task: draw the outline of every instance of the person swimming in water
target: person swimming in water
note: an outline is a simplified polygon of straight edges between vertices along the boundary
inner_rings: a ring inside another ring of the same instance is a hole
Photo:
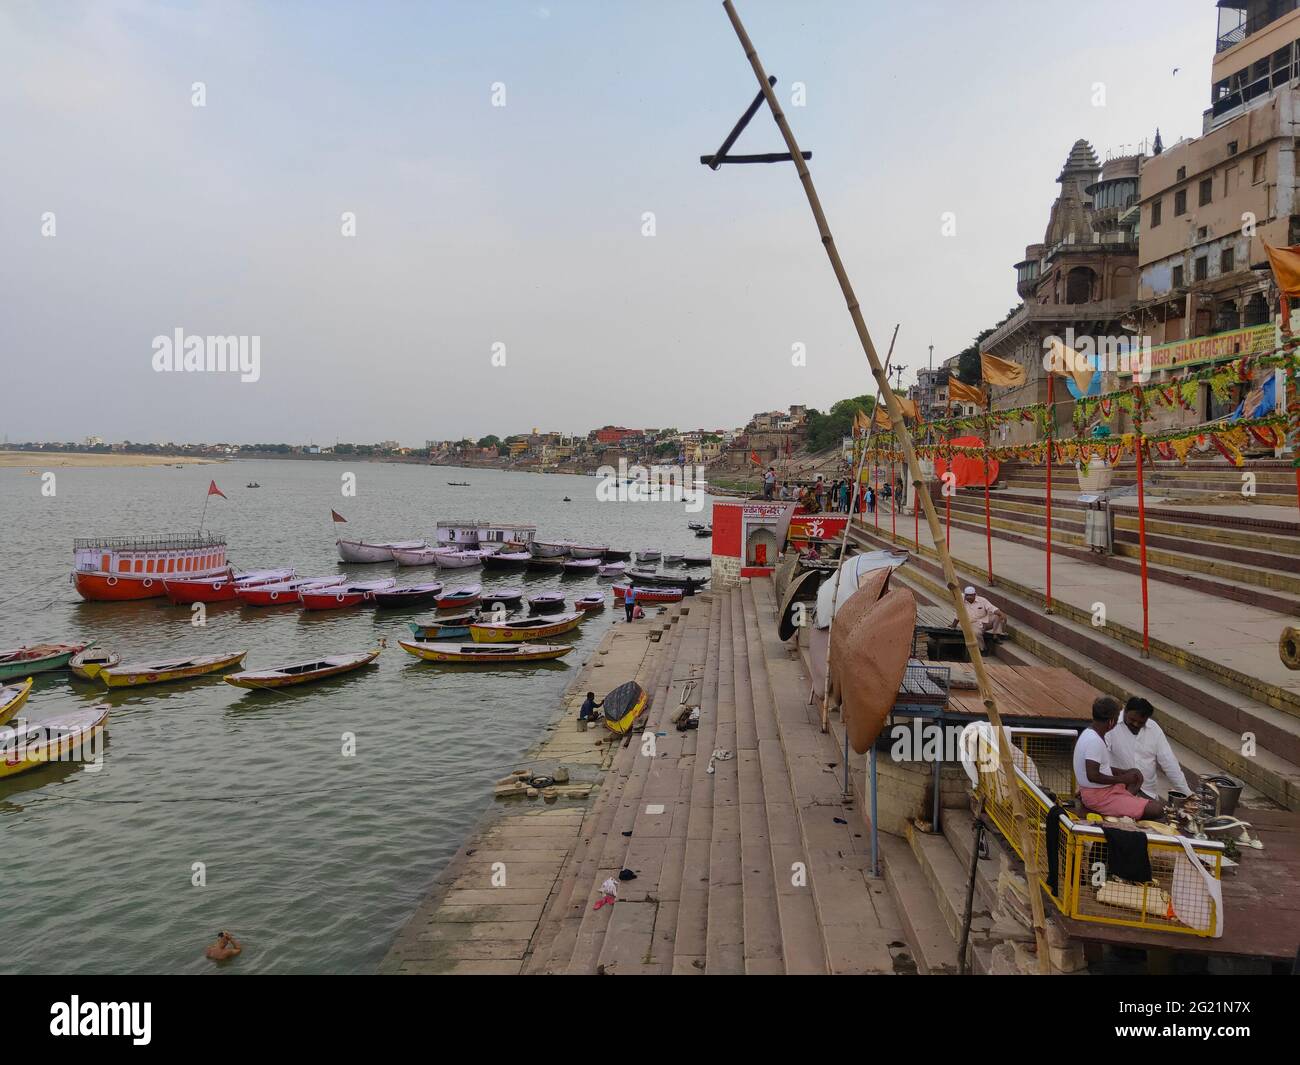
[[[216,940],[206,948],[205,956],[211,960],[218,962],[226,961],[240,954],[243,948],[229,932],[223,930],[218,932]]]

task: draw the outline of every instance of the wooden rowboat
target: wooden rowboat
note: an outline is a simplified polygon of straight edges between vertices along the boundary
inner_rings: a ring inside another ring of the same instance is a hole
[[[297,578],[280,583],[247,588],[237,588],[236,593],[237,598],[242,604],[250,606],[269,607],[299,604],[299,597],[302,590],[327,587],[342,584],[345,578],[338,576],[333,577]]]
[[[577,610],[584,612],[589,612],[603,610],[607,604],[603,594],[592,594],[576,599],[574,605]]]
[[[561,593],[544,593],[528,598],[530,612],[538,614],[549,613],[556,613],[564,611],[566,606],[566,599]]]
[[[499,551],[483,556],[482,562],[485,568],[494,569],[517,569],[525,567],[532,557],[528,551]]]
[[[682,588],[668,587],[660,587],[648,588],[637,585],[636,590],[635,601],[643,603],[671,603],[680,602],[685,594]],[[615,585],[613,589],[616,600],[621,602],[625,599],[628,585]]]
[[[352,583],[318,588],[304,588],[299,591],[299,598],[305,610],[328,610],[354,607],[366,603],[373,602],[378,592],[394,588],[396,584],[395,578]]]
[[[575,630],[584,615],[580,612],[495,623],[475,623],[470,625],[470,634],[475,643],[522,643],[529,640],[556,636]]]
[[[130,663],[99,671],[98,678],[110,688],[138,686],[186,680],[211,674],[239,665],[248,652],[242,650],[187,658],[168,659]]]
[[[635,681],[628,681],[608,693],[603,702],[603,722],[610,731],[621,735],[627,733],[649,706],[649,693]]]
[[[360,669],[372,663],[381,653],[376,649],[372,651],[328,656],[322,659],[303,662],[257,671],[245,671],[224,676],[223,680],[231,685],[251,689],[276,689],[321,680]]]
[[[626,568],[626,564],[622,562],[606,563],[598,568],[598,575],[603,578],[614,578],[621,577],[625,574]]]
[[[0,725],[2,725],[14,716],[27,699],[34,683],[34,679],[29,677],[22,683],[0,688]]]
[[[574,545],[568,550],[571,558],[580,560],[585,559],[601,559],[609,549],[608,545],[590,546]]]
[[[530,552],[536,558],[562,558],[568,554],[573,545],[567,541],[558,541],[552,542],[532,540],[529,545]]]
[[[458,588],[446,590],[444,594],[436,600],[437,609],[454,609],[472,606],[480,603],[481,585],[473,584]]]
[[[199,602],[209,603],[234,600],[240,587],[250,588],[279,583],[293,578],[296,572],[292,567],[248,572],[232,576],[228,574],[216,577],[181,579],[165,578],[163,582],[167,596],[173,604],[181,605]]]
[[[75,676],[88,680],[93,680],[102,669],[113,667],[121,663],[121,656],[114,652],[99,650],[89,646],[70,660],[69,667]]]
[[[84,748],[89,746],[92,759],[100,757],[97,741],[104,729],[110,708],[107,704],[74,710],[28,722],[20,729],[9,726],[0,729],[0,779],[37,768],[50,762],[68,762],[84,755]]]
[[[375,605],[384,608],[424,605],[435,602],[445,586],[440,582],[428,582],[420,584],[396,587],[385,591],[375,592]]]
[[[438,567],[445,569],[460,569],[471,568],[483,565],[483,559],[490,553],[475,549],[465,550],[440,548],[435,551],[435,560]]]
[[[394,548],[392,552],[394,561],[400,566],[407,567],[414,567],[434,565],[436,561],[437,548],[427,547],[408,549]]]
[[[684,556],[685,565],[689,567],[710,566],[712,562],[711,556],[707,555],[695,555],[688,554]]]
[[[473,643],[469,644],[410,641],[399,641],[400,646],[410,653],[425,660],[445,663],[472,664],[553,660],[568,654],[574,649],[572,645],[558,645],[519,643],[513,644],[489,644]]]
[[[568,575],[579,575],[596,573],[602,566],[601,560],[595,556],[590,558],[574,559],[563,562],[563,572]]]
[[[482,620],[478,611],[469,611],[460,614],[439,618],[431,622],[409,622],[408,627],[417,640],[452,639],[469,635],[471,624]]]
[[[407,551],[416,550],[429,547],[427,541],[421,540],[370,543],[340,539],[336,543],[340,557],[344,562],[368,564],[394,561],[394,551],[398,550]]]
[[[623,561],[629,561],[632,557],[632,552],[627,550],[607,549],[604,555],[605,560],[610,562]]]
[[[0,680],[7,680],[12,678],[65,668],[73,656],[86,648],[87,644],[46,643],[0,651]]]
[[[526,563],[526,567],[529,571],[540,572],[563,573],[566,560],[561,556],[534,556]]]
[[[635,560],[638,562],[643,562],[658,561],[661,557],[661,551],[652,549],[645,549],[635,552]]]
[[[509,587],[493,590],[482,594],[481,601],[483,608],[490,609],[498,605],[509,608],[517,607],[522,601],[523,589],[515,587]]]
[[[639,588],[643,586],[680,588],[688,596],[693,596],[697,590],[710,581],[710,577],[693,577],[682,574],[662,574],[652,571],[633,568],[627,575],[630,581]]]

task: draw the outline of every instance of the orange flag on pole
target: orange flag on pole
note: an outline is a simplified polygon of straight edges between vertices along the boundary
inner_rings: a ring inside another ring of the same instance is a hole
[[[1274,248],[1265,243],[1264,247],[1270,263],[1275,280],[1281,293],[1281,309],[1283,329],[1290,333],[1290,298],[1300,297],[1300,245],[1283,248]]]
[[[981,366],[983,379],[990,384],[1006,387],[1019,387],[1026,383],[1027,377],[1023,366],[1011,361],[987,354],[981,354]]]
[[[346,523],[348,520],[341,516],[337,511],[331,510],[331,518],[334,523]]]
[[[1087,357],[1068,346],[1058,338],[1052,336],[1047,355],[1046,363],[1049,374],[1073,379],[1081,395],[1087,395],[1095,373],[1095,368]]]
[[[986,397],[984,391],[977,386],[968,385],[954,377],[950,377],[948,384],[949,399],[954,402],[975,404],[981,407],[986,406]]]
[[[208,496],[217,495],[228,499],[215,483],[215,480],[211,480],[207,494]]]

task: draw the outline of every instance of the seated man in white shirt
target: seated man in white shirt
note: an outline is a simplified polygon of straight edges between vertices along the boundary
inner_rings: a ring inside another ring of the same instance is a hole
[[[1160,726],[1153,720],[1154,708],[1147,699],[1132,696],[1126,703],[1120,725],[1107,734],[1106,743],[1110,753],[1112,765],[1119,768],[1138,770],[1142,775],[1141,792],[1148,798],[1157,799],[1171,788],[1189,794],[1199,781],[1194,774],[1185,774]]]
[[[1080,734],[1073,753],[1073,768],[1080,799],[1085,810],[1100,814],[1134,819],[1159,818],[1163,812],[1163,804],[1138,794],[1142,775],[1134,768],[1112,768],[1110,751],[1104,738],[1117,727],[1121,709],[1117,700],[1109,696],[1101,696],[1094,701],[1092,709],[1092,724]]]

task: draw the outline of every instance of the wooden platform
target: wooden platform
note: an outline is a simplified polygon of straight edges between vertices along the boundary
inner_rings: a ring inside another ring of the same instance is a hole
[[[1052,727],[1086,725],[1091,719],[1091,703],[1102,693],[1063,668],[1004,664],[985,661],[985,670],[1005,724],[1032,727]],[[955,687],[958,678],[972,671],[967,664],[912,660],[901,685],[894,712],[906,717],[910,706],[932,708],[946,719],[985,719],[987,715],[977,687]],[[950,687],[946,707],[931,676],[918,676],[923,670],[933,675],[944,669],[949,669],[955,686]]]
[[[1294,887],[1300,880],[1300,815],[1284,810],[1238,809],[1237,817],[1250,823],[1265,846],[1261,852],[1244,847],[1236,870],[1224,870],[1222,885],[1225,920],[1224,935],[1218,939],[1064,919],[1068,934],[1085,941],[1151,950],[1162,949],[1199,954],[1266,958],[1280,961],[1293,959],[1300,945],[1300,897]]]

